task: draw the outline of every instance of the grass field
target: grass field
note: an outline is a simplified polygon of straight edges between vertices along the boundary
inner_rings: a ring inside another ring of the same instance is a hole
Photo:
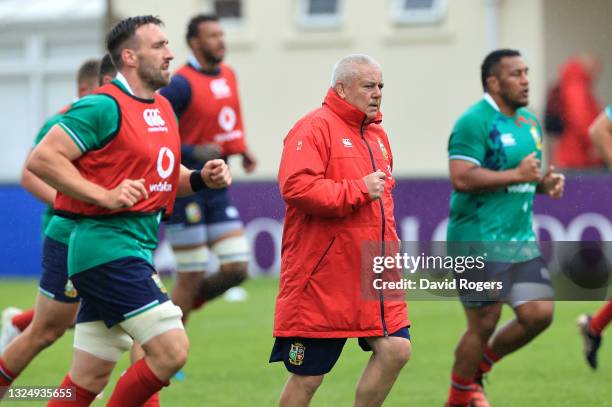
[[[249,300],[243,303],[213,302],[191,317],[188,328],[191,345],[189,361],[184,370],[186,380],[176,381],[161,393],[162,406],[211,406],[215,407],[274,406],[287,375],[282,364],[267,364],[272,342],[271,334],[274,302],[278,281],[273,279],[256,279],[248,282]],[[551,328],[526,348],[500,362],[490,375],[487,387],[489,398],[494,407],[577,406],[599,407],[612,406],[612,331],[600,354],[600,371],[592,373],[581,358],[581,342],[574,323],[577,314],[595,311],[600,303],[557,303],[555,320]],[[409,303],[412,324],[413,356],[399,378],[384,406],[442,407],[447,392],[454,346],[466,323],[460,305],[456,302],[419,302]],[[369,355],[358,349],[355,339],[346,344],[341,358],[316,395],[311,406],[352,406],[354,386]],[[58,385],[70,366],[72,332],[68,332],[60,341],[40,355],[17,380],[16,385]],[[35,281],[0,280],[0,308],[12,305],[25,308],[31,306],[36,290]],[[118,375],[127,365],[127,354],[115,371],[111,384],[115,382]],[[6,404],[13,407],[36,405],[36,402],[11,402]],[[110,385],[105,394],[107,399],[112,391]],[[103,406],[102,402],[96,401],[93,406]],[[506,311],[505,319],[512,314]]]

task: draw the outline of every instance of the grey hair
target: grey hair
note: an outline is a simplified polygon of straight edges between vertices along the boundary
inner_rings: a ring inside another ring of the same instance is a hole
[[[335,87],[338,82],[343,82],[345,83],[350,82],[355,75],[355,65],[372,65],[380,70],[381,68],[379,63],[369,56],[364,54],[352,54],[344,57],[335,64],[332,71],[331,87]]]

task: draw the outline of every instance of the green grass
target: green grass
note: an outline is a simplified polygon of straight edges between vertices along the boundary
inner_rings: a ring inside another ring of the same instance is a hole
[[[189,360],[184,370],[187,380],[175,382],[161,393],[162,406],[212,406],[217,407],[274,406],[287,375],[282,364],[267,364],[272,342],[272,317],[278,280],[256,279],[248,282],[249,301],[242,303],[213,302],[192,316],[188,325],[191,347]],[[581,344],[574,322],[577,315],[583,312],[593,312],[601,303],[564,302],[557,304],[555,320],[551,328],[525,348],[503,360],[490,375],[487,389],[490,401],[496,407],[525,406],[529,407],[612,406],[612,338],[605,343],[600,355],[601,370],[593,374],[582,360]],[[399,378],[384,406],[414,406],[419,407],[442,406],[447,394],[454,347],[465,323],[461,307],[457,302],[429,302],[409,302],[413,341],[413,356]],[[352,404],[354,387],[369,355],[358,348],[355,340],[350,340],[334,370],[329,374],[313,401],[312,406],[347,406]],[[71,359],[72,331],[40,355],[17,380],[16,385],[57,385],[68,370]],[[12,305],[25,308],[31,306],[36,290],[35,281],[0,280],[0,308]],[[115,371],[111,384],[128,363],[125,356]],[[10,406],[33,406],[34,402],[10,402]],[[107,399],[112,391],[110,385],[105,392]],[[512,315],[507,309],[503,317],[508,318]],[[93,406],[103,406],[102,402],[96,401]]]

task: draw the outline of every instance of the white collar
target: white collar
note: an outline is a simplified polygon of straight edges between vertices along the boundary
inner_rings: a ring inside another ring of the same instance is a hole
[[[499,112],[500,110],[497,104],[490,94],[486,92],[485,92],[483,96],[483,99],[489,103],[495,110]]]
[[[115,79],[119,82],[125,87],[129,94],[133,95],[134,97],[134,93],[131,88],[126,78],[119,72],[116,73]]]
[[[196,57],[192,54],[188,57],[188,63],[198,70],[202,70],[202,68]]]

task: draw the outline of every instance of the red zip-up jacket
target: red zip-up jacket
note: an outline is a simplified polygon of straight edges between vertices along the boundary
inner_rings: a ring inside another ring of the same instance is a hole
[[[364,276],[367,281],[373,276],[370,265],[362,260],[363,250],[381,253],[384,247],[383,241],[390,242],[387,247],[397,247],[398,238],[393,211],[392,189],[396,185],[391,173],[393,161],[386,133],[380,125],[382,114],[371,124],[364,125],[366,114],[341,99],[331,87],[321,107],[302,118],[291,130],[285,139],[279,174],[280,192],[286,204],[286,211],[282,244],[282,261],[279,292],[276,303],[274,329],[274,337],[294,337],[329,338],[383,336],[408,326],[407,308],[403,294],[391,300],[378,291],[374,295],[363,286]],[[377,169],[384,171],[387,176],[383,198],[371,202],[363,178]]]

